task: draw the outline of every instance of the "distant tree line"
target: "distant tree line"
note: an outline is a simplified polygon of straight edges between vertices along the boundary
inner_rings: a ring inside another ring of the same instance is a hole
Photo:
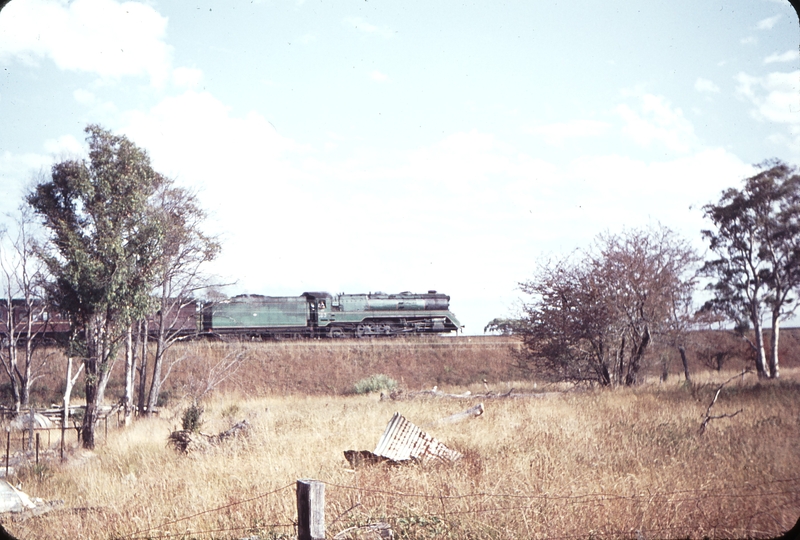
[[[589,248],[543,262],[530,279],[519,284],[526,296],[518,319],[495,319],[488,324],[484,332],[520,335],[524,345],[519,358],[519,367],[562,380],[594,382],[606,386],[636,384],[655,344],[679,351],[686,378],[690,377],[685,348],[693,330],[708,328],[710,323],[728,323],[751,350],[759,378],[779,378],[779,339],[781,322],[795,314],[800,290],[800,177],[796,168],[776,159],[759,164],[757,174],[744,180],[742,188],[725,189],[718,202],[703,206],[704,214],[714,227],[702,231],[712,256],[705,262],[686,240],[664,226],[599,235]],[[706,364],[720,366],[731,354],[730,346],[711,352],[705,343],[700,351]],[[697,307],[694,296],[702,282],[711,299]],[[763,318],[770,319],[769,355],[765,351]]]
[[[77,358],[84,373],[86,407],[81,429],[83,447],[94,448],[94,432],[110,375],[117,359],[125,358],[125,388],[122,403],[127,424],[134,410],[135,376],[139,374],[138,407],[147,414],[156,408],[160,389],[169,370],[164,371],[165,353],[179,336],[170,330],[181,306],[210,285],[202,267],[219,254],[220,242],[201,231],[206,215],[194,194],[152,169],[148,154],[124,136],[115,135],[95,124],[86,128],[89,157],[68,159],[55,163],[48,174],[43,174],[28,194],[14,233],[3,232],[6,249],[0,257],[4,300],[7,304],[6,320],[0,321],[4,339],[0,359],[11,384],[16,409],[27,406],[30,386],[36,376],[31,349],[38,343],[34,329],[43,329],[47,313],[60,312],[70,324],[69,338],[62,344],[68,358],[65,403],[78,375],[72,373],[72,360]],[[11,309],[12,299],[23,299],[24,309]],[[155,353],[148,353],[148,340],[154,339]],[[38,225],[43,226],[38,237],[29,232]]]

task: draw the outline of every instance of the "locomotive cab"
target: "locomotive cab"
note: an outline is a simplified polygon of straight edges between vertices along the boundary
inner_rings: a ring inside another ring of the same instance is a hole
[[[328,292],[304,292],[301,296],[306,298],[309,308],[309,326],[315,327],[322,326],[326,326],[335,318],[332,313],[333,307],[333,298]]]

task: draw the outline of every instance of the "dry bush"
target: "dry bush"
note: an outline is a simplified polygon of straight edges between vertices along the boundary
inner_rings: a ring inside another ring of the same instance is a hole
[[[718,385],[733,373],[706,373],[693,384],[655,384],[614,390],[571,392],[536,398],[486,400],[483,416],[459,424],[435,425],[436,420],[475,404],[472,400],[420,399],[400,402],[380,401],[374,396],[255,396],[228,391],[205,401],[204,432],[217,433],[246,418],[251,425],[250,435],[200,453],[181,455],[166,446],[167,435],[179,425],[182,406],[165,409],[159,418],[140,420],[126,431],[113,431],[95,454],[74,454],[66,465],[50,464],[50,474],[29,479],[23,487],[31,496],[65,500],[64,509],[19,522],[5,520],[5,526],[20,538],[155,538],[170,534],[180,538],[290,538],[296,516],[294,482],[301,477],[326,481],[326,516],[330,535],[348,527],[381,520],[391,523],[400,538],[734,538],[774,536],[792,526],[800,512],[800,401],[800,370],[784,370],[784,380],[759,383],[752,374],[723,388],[715,412],[745,410],[740,416],[712,421],[704,435],[697,433],[703,414]],[[342,451],[373,448],[395,410],[466,456],[454,464],[349,468]]]

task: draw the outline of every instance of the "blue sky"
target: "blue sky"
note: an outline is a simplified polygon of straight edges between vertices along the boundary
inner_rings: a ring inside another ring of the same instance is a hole
[[[224,238],[224,251],[213,269],[224,279],[238,281],[228,293],[298,294],[306,290],[346,292],[439,290],[451,295],[451,307],[470,333],[480,333],[489,319],[513,313],[518,282],[530,278],[540,260],[587,246],[597,234],[663,223],[701,246],[702,206],[751,173],[751,164],[773,157],[800,163],[800,25],[787,1],[426,2],[342,1],[117,2],[112,0],[12,0],[0,13],[0,212],[13,212],[30,183],[56,160],[83,152],[85,124],[94,122],[126,135],[149,152],[157,169],[196,190],[212,215],[207,227]]]

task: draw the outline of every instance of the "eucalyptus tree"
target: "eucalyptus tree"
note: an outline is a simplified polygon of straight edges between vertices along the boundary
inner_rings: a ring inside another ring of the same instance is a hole
[[[748,343],[755,354],[757,372],[760,378],[779,377],[778,343],[781,321],[789,317],[797,308],[797,293],[800,283],[800,181],[796,168],[777,160],[760,163],[758,173],[746,179],[742,189],[731,188],[723,192],[718,203],[704,206],[705,215],[713,224],[715,229],[704,230],[703,234],[716,258],[705,262],[703,273],[713,281],[707,286],[713,293],[713,298],[706,303],[706,309],[717,311],[733,321],[737,330]],[[765,352],[763,318],[768,312],[771,317],[772,326],[769,363]],[[753,340],[746,333],[751,327],[753,331]]]
[[[153,328],[156,344],[152,374],[147,400],[147,413],[151,413],[157,405],[161,387],[169,375],[174,362],[165,368],[165,353],[174,343],[183,338],[192,330],[187,327],[197,321],[194,309],[197,293],[211,286],[208,277],[204,272],[205,265],[216,258],[220,250],[220,243],[216,238],[205,233],[201,228],[206,215],[195,194],[184,188],[169,183],[162,187],[153,199],[152,212],[163,233],[163,240],[155,277],[155,294],[158,304],[153,320]],[[140,370],[140,404],[143,399],[146,379],[146,362]],[[142,361],[147,362],[144,354]]]
[[[41,254],[54,278],[49,294],[53,306],[69,316],[75,329],[69,345],[68,356],[82,358],[85,369],[86,410],[81,429],[83,447],[93,448],[98,412],[121,343],[130,324],[146,315],[151,309],[151,292],[160,257],[163,230],[150,211],[151,198],[167,180],[152,168],[148,154],[123,136],[113,134],[97,125],[90,125],[85,129],[89,151],[88,159],[67,159],[53,165],[49,176],[38,182],[27,196],[28,203],[41,218],[50,236]]]

